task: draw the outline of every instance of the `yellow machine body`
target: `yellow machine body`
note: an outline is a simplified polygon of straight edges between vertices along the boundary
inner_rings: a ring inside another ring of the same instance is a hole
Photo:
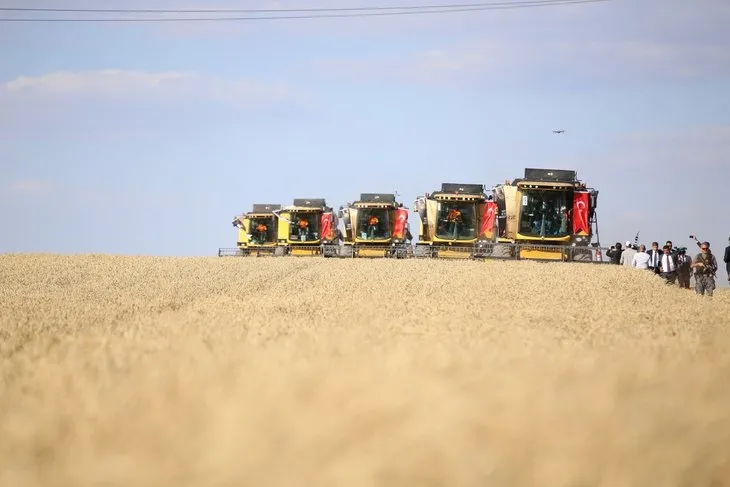
[[[593,217],[598,191],[586,189],[585,184],[577,179],[575,171],[552,169],[535,169],[527,168],[523,178],[497,185],[493,189],[500,215],[499,219],[497,242],[519,244],[519,257],[525,259],[562,261],[571,259],[571,254],[575,260],[583,260],[590,251],[585,249],[591,242]],[[573,226],[575,196],[581,193],[586,193],[588,203],[585,212],[586,227],[575,233]],[[579,248],[569,252],[570,246]]]
[[[277,218],[274,212],[280,209],[281,205],[269,204],[254,204],[254,210],[235,217],[232,223],[238,229],[237,234],[237,247],[242,255],[247,255],[252,252],[259,254],[266,254],[273,253],[277,247],[278,233],[278,225]]]
[[[414,204],[414,210],[419,218],[419,239],[416,244],[414,254],[418,257],[430,256],[440,258],[463,259],[472,258],[474,248],[481,242],[492,238],[492,229],[484,229],[482,224],[488,197],[482,184],[469,184],[443,183],[440,191],[418,197]]]
[[[408,223],[408,209],[397,201],[394,194],[362,193],[359,200],[340,208],[340,217],[344,224],[342,255],[349,257],[394,257],[401,258],[406,256],[408,243],[411,239]]]
[[[277,212],[278,220],[278,245],[282,247],[285,255],[300,256],[316,256],[321,254],[323,239],[321,233],[322,215],[326,212],[331,212],[331,208],[327,208],[325,199],[315,199],[297,198],[291,206],[286,206]],[[334,224],[336,225],[336,218]]]

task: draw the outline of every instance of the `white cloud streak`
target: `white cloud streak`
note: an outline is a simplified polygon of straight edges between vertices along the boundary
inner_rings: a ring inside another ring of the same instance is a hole
[[[332,76],[351,81],[390,81],[433,85],[508,82],[521,79],[532,84],[535,78],[527,79],[531,75],[541,73],[556,80],[584,81],[602,84],[641,82],[688,81],[715,77],[730,77],[730,50],[714,45],[691,46],[647,41],[593,41],[581,42],[559,41],[536,44],[523,41],[482,40],[422,50],[407,55],[365,59],[338,59],[322,60],[315,63],[313,70],[323,77]]]
[[[51,184],[47,182],[38,180],[20,180],[8,183],[5,187],[5,189],[11,196],[33,196],[35,197],[48,194],[52,189]]]
[[[461,20],[459,34],[452,36],[443,35],[420,41],[409,52],[367,58],[345,57],[325,59],[315,63],[314,70],[323,76],[355,81],[393,81],[408,84],[475,84],[533,82],[536,74],[542,79],[601,84],[688,82],[720,77],[730,79],[730,51],[724,47],[730,44],[730,31],[723,27],[730,23],[730,3],[702,0],[690,3],[668,0],[664,2],[610,2],[594,6],[529,9],[520,12],[478,13]]]
[[[253,80],[239,79],[227,79],[188,72],[149,72],[115,69],[105,69],[85,72],[58,71],[38,76],[21,76],[0,85],[0,101],[36,101],[40,98],[70,98],[101,99],[113,101],[125,101],[131,99],[152,100],[158,102],[206,100],[248,107],[296,100],[298,94],[285,83],[270,83]]]

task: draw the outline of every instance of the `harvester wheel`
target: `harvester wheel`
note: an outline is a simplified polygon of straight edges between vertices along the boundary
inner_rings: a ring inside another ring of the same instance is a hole
[[[590,249],[578,248],[573,248],[571,254],[572,252],[572,261],[579,262],[593,262],[593,254]]]
[[[492,250],[492,258],[498,258],[507,259],[514,258],[513,249],[509,245],[505,245],[495,244]]]
[[[426,258],[431,257],[431,247],[427,245],[418,245],[418,243],[415,247],[413,255],[416,258]]]
[[[394,255],[396,259],[403,259],[407,257],[407,248],[403,246],[397,246],[394,251]]]
[[[344,245],[340,247],[340,256],[342,257],[349,258],[353,258],[354,254],[354,250],[352,246],[350,245]]]
[[[323,244],[321,250],[321,255],[326,258],[335,257],[338,255],[337,247],[336,245],[328,244]]]
[[[274,256],[277,257],[281,257],[286,255],[286,247],[280,246],[279,246],[274,249]]]

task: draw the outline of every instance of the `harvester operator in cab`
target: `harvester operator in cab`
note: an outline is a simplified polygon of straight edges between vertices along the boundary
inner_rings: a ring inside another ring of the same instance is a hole
[[[448,227],[448,233],[457,238],[459,227],[462,222],[462,215],[461,211],[456,207],[452,207],[447,216]]]
[[[302,217],[300,217],[297,224],[298,230],[298,234],[300,238],[302,237],[306,238],[309,234],[309,222],[306,218]]]
[[[255,228],[256,232],[255,236],[255,240],[259,243],[262,244],[266,241],[266,236],[268,228],[263,222],[260,222]]]
[[[367,226],[368,224],[367,233],[368,237],[371,238],[375,238],[375,234],[377,230],[379,222],[379,218],[374,214],[371,214],[368,219]]]

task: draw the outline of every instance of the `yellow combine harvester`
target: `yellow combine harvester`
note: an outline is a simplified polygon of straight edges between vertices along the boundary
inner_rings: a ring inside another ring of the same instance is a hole
[[[253,254],[258,256],[265,255],[275,255],[279,253],[277,242],[278,238],[278,230],[275,212],[281,209],[281,205],[273,204],[254,204],[252,211],[235,217],[232,222],[233,226],[238,228],[237,248],[233,249],[219,249],[219,256],[226,255],[234,255],[247,256]]]
[[[494,250],[495,255],[500,249],[500,244],[521,244],[517,246],[504,246],[503,251],[512,253],[519,252],[520,259],[579,261],[594,261],[592,247],[600,244],[592,244],[593,227],[597,228],[596,212],[598,191],[586,187],[585,183],[577,179],[576,170],[526,168],[524,178],[498,185],[493,190],[499,212],[497,228],[497,244]]]
[[[419,196],[414,203],[414,211],[419,215],[419,241],[415,244],[414,257],[459,258],[472,258],[479,255],[482,248],[493,239],[494,225],[496,219],[495,208],[490,196],[485,193],[484,184],[475,184],[442,183],[440,191]]]
[[[337,227],[339,221],[331,208],[327,206],[325,199],[309,199],[299,198],[293,200],[293,204],[274,212],[278,218],[278,245],[280,249],[276,255],[311,256],[322,254],[327,257],[336,255],[337,243],[341,236]]]
[[[344,257],[383,257],[406,258],[409,254],[411,236],[408,223],[408,209],[398,202],[394,194],[362,193],[358,201],[348,204],[340,208],[340,216],[344,224],[344,242],[340,250],[340,255]]]

